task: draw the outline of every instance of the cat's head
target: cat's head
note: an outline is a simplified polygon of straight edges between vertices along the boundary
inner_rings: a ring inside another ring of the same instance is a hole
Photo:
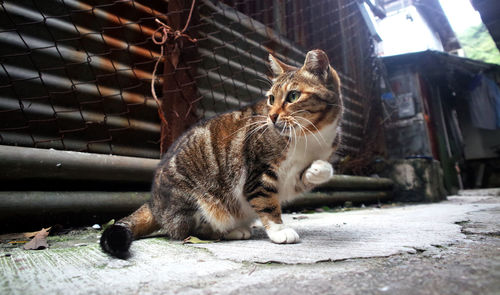
[[[302,136],[306,134],[319,132],[324,127],[338,122],[342,112],[342,103],[340,95],[340,81],[336,71],[330,65],[327,55],[321,50],[312,50],[307,53],[304,64],[299,68],[288,65],[269,54],[270,65],[274,75],[273,84],[267,93],[268,119],[268,124],[273,125],[282,135],[295,136]]]

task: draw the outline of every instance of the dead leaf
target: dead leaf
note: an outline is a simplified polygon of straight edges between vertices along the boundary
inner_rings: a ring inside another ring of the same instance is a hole
[[[19,240],[21,241],[9,241],[8,244],[25,244],[29,242],[30,241]]]
[[[171,63],[174,68],[174,70],[177,69],[177,66],[179,62],[180,53],[180,49],[177,43],[175,43],[174,47],[171,53],[170,54],[170,59]]]
[[[213,243],[217,241],[209,240],[202,240],[198,238],[193,236],[190,236],[185,239],[184,238],[183,244],[200,244]]]
[[[25,239],[34,237],[38,232],[38,231],[34,232],[16,233],[6,234],[0,235],[0,240],[10,240]]]
[[[22,247],[26,250],[41,250],[47,248],[48,248],[48,244],[46,240],[46,239],[49,234],[50,227],[46,229],[44,228],[38,232],[30,242],[27,243]]]

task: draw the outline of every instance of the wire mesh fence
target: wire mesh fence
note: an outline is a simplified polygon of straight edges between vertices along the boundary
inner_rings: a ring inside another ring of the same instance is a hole
[[[199,8],[200,22],[194,29],[198,33],[201,68],[205,71],[203,79],[197,79],[200,92],[203,96],[198,110],[205,116],[234,108],[261,97],[269,85],[262,82],[262,77],[268,74],[267,56],[270,52],[290,64],[300,66],[308,50],[319,48],[327,52],[332,64],[341,74],[343,85],[343,95],[346,108],[343,127],[344,132],[343,147],[344,153],[358,153],[367,129],[368,114],[377,94],[378,81],[377,64],[374,55],[374,41],[361,10],[365,7],[357,1],[345,0],[332,1],[328,0],[302,1],[293,0],[281,1],[234,1],[202,1]]]
[[[158,157],[158,135],[160,128],[156,113],[156,104],[148,99],[149,83],[154,58],[158,56],[159,49],[149,41],[154,24],[155,14],[161,15],[157,10],[165,11],[164,3],[159,1],[154,5],[145,6],[133,1],[123,1],[94,3],[67,0],[63,1],[5,1],[0,4],[0,62],[0,142],[4,144],[150,157]]]
[[[343,153],[358,154],[371,127],[372,107],[376,101],[378,77],[373,38],[363,15],[364,5],[354,0],[224,0],[197,0],[191,12],[192,0],[146,1],[19,0],[0,2],[0,144],[155,158],[184,130],[198,120],[237,108],[262,98],[269,86],[265,78],[269,71],[266,58],[270,52],[289,64],[300,66],[308,50],[319,48],[327,52],[333,65],[341,74],[345,107]],[[154,87],[160,99],[166,122],[162,124],[157,112],[159,106],[152,97],[150,85],[154,66],[160,55],[162,46],[165,52],[157,71]],[[152,36],[161,41],[163,32],[156,19],[172,28],[161,46],[152,42]],[[181,37],[176,31],[188,24]]]

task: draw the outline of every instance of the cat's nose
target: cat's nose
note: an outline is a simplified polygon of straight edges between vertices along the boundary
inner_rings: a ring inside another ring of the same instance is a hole
[[[270,114],[270,116],[269,116],[272,122],[275,123],[276,123],[277,120],[279,116],[280,115],[276,113],[274,114]]]

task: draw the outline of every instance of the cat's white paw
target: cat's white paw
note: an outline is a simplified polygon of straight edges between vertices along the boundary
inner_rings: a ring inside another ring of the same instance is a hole
[[[237,228],[224,235],[223,238],[227,240],[245,240],[250,238],[252,234],[250,228],[246,228],[240,227],[242,228]]]
[[[325,161],[321,160],[315,160],[311,165],[306,171],[305,174],[305,178],[309,183],[316,184],[320,184],[330,179],[334,172],[334,170],[331,164]]]
[[[293,229],[286,226],[282,224],[271,224],[267,230],[266,231],[267,234],[271,241],[278,244],[290,244],[299,242],[300,239],[298,234]]]

